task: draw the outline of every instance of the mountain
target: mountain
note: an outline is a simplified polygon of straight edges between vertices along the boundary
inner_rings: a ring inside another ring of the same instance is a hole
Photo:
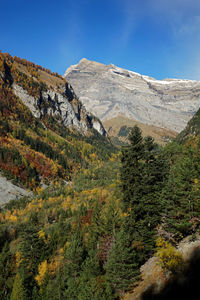
[[[200,105],[200,82],[196,81],[188,80],[171,79],[159,80],[130,71],[123,69],[111,64],[107,65],[87,60],[83,58],[78,64],[70,67],[66,71],[64,76],[67,80],[72,85],[75,92],[86,108],[97,115],[103,122],[119,116],[125,118],[134,120],[146,124],[152,125],[176,132],[179,132],[184,129],[187,123],[198,109]]]
[[[75,170],[79,169],[83,165],[87,165],[91,155],[95,154],[98,158],[102,157],[106,158],[112,146],[106,136],[107,134],[100,120],[92,114],[86,111],[85,107],[78,99],[69,83],[58,74],[33,63],[17,57],[13,57],[6,53],[0,53],[0,171],[0,193],[1,203],[5,203],[16,196],[27,195],[26,190],[13,186],[14,183],[24,188],[33,190],[42,185],[47,185],[51,182],[57,180],[68,181]],[[8,181],[5,181],[5,176]]]
[[[93,300],[108,299],[112,300],[127,299],[185,299],[196,299],[190,294],[199,290],[200,202],[200,175],[199,142],[179,144],[175,141],[163,147],[159,147],[151,137],[143,138],[140,129],[135,125],[131,131],[128,124],[121,126],[119,136],[124,137],[130,131],[129,142],[120,152],[112,146],[107,137],[102,135],[91,126],[87,116],[89,115],[75,95],[71,87],[60,76],[24,60],[2,53],[0,67],[0,195],[0,216],[0,300],[13,299],[48,300],[71,299]],[[15,193],[15,185],[23,186],[25,190],[17,189],[18,198],[8,202],[10,195],[5,190],[8,186],[10,194]],[[31,195],[26,195],[26,190],[31,190]],[[155,133],[158,128],[151,125]],[[18,199],[22,193],[25,197]]]
[[[15,95],[20,98],[23,102],[31,111],[36,118],[41,118],[47,115],[60,119],[61,123],[67,127],[73,127],[81,133],[85,134],[92,128],[96,129],[101,135],[107,135],[100,121],[93,115],[87,112],[81,102],[77,98],[71,86],[61,76],[56,73],[52,73],[48,70],[25,60],[15,57],[13,58],[6,54],[1,54],[0,59],[0,77],[2,82],[8,82]]]

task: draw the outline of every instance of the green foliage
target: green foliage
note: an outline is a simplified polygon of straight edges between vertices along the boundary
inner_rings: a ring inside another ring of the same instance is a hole
[[[133,287],[132,285],[135,277],[139,274],[137,254],[136,250],[133,247],[130,236],[125,231],[121,231],[116,235],[114,243],[110,252],[106,266],[106,276],[108,281],[115,290],[123,294],[125,292],[129,290]]]
[[[155,250],[157,234],[164,234],[176,242],[189,234],[195,235],[200,226],[200,160],[199,155],[200,143],[198,138],[191,138],[183,145],[174,142],[161,149],[151,137],[143,138],[140,130],[136,125],[130,132],[128,144],[122,148],[121,163],[116,149],[109,141],[94,130],[92,136],[84,137],[75,131],[71,131],[64,126],[60,119],[45,115],[39,120],[33,117],[28,108],[14,95],[10,87],[13,78],[30,93],[38,96],[40,92],[46,88],[39,80],[40,71],[51,74],[32,63],[0,54],[0,71],[5,72],[6,78],[0,80],[0,167],[6,176],[34,190],[34,197],[11,201],[0,212],[0,296],[1,300],[16,299],[45,300],[76,299],[81,300],[94,299],[117,300],[127,291],[131,290],[138,279],[140,267]],[[179,252],[168,242],[160,240],[157,252],[164,269],[175,272],[181,269],[182,259]],[[47,188],[39,188],[40,183],[49,183],[53,181]],[[121,128],[120,135],[126,135],[128,128]],[[18,64],[22,65],[20,73],[15,70]],[[47,105],[41,101],[40,106]],[[24,68],[28,74],[23,73]]]
[[[13,277],[12,268],[12,255],[10,251],[8,241],[4,246],[0,254],[0,271],[1,269],[0,276],[0,298],[3,299],[7,300],[10,299],[10,294],[12,290],[13,282],[12,275]]]
[[[167,165],[158,146],[154,142],[153,138],[149,137],[142,139],[141,131],[136,125],[131,131],[129,137],[130,145],[123,148],[121,159],[122,164],[121,171],[121,177],[122,199],[125,211],[131,211],[127,219],[131,219],[127,222],[132,225],[133,229],[129,229],[129,232],[132,231],[132,240],[142,243],[144,246],[142,263],[153,252],[155,241],[155,229],[161,219],[161,206],[159,201],[159,194],[165,182],[167,173]]]
[[[123,137],[128,136],[129,133],[131,129],[131,127],[128,127],[125,125],[121,127],[118,134],[119,137]]]
[[[25,294],[23,283],[19,273],[17,273],[15,278],[12,291],[10,300],[24,300],[26,299]]]
[[[191,137],[192,136],[199,136],[200,132],[200,108],[188,123],[185,129],[178,135],[176,139],[178,142],[183,144],[183,143],[187,141],[187,139]]]
[[[163,204],[163,210],[166,216],[165,227],[167,230],[171,232],[179,239],[192,233],[195,228],[192,219],[198,217],[200,212],[199,199],[200,193],[198,185],[199,171],[199,160],[198,149],[193,148],[190,146],[182,147],[182,151],[171,167],[168,181],[163,189],[161,197]]]

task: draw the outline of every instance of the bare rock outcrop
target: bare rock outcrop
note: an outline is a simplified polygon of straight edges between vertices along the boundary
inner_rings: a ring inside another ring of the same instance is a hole
[[[86,107],[86,109],[94,113],[103,121],[122,115],[140,122],[160,127],[179,132],[185,127],[187,123],[196,112],[200,106],[200,82],[196,81],[188,80],[171,79],[159,80],[120,68],[112,64],[106,65],[83,59],[76,65],[72,66],[66,70],[64,76],[71,85],[79,98]]]

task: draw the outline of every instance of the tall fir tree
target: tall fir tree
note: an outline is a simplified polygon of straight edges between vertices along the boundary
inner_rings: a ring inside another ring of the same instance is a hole
[[[130,212],[127,223],[129,226],[129,231],[132,235],[132,240],[135,242],[141,242],[144,248],[143,255],[143,261],[150,255],[154,248],[155,232],[155,228],[161,220],[161,208],[159,200],[159,194],[164,183],[167,172],[167,169],[165,165],[165,161],[160,153],[159,148],[152,137],[146,137],[144,140],[140,130],[136,125],[132,130],[129,136],[130,145],[126,146],[122,151],[121,166],[121,177],[124,209]]]
[[[123,202],[125,210],[138,204],[140,200],[141,185],[142,175],[142,169],[143,165],[142,161],[144,153],[144,147],[142,135],[141,131],[138,126],[134,126],[129,135],[130,144],[122,149],[121,164],[122,162],[121,173],[121,184],[123,196]]]
[[[12,291],[11,295],[10,300],[24,300],[26,299],[25,290],[24,288],[22,279],[19,273],[17,273],[15,277],[15,278]]]
[[[133,247],[132,243],[132,239],[128,233],[122,230],[115,236],[115,241],[109,255],[107,263],[105,267],[106,271],[106,276],[107,280],[110,284],[119,294],[123,294],[127,291],[131,289],[134,281],[139,272],[138,263],[137,253]]]
[[[79,285],[80,279],[81,266],[85,258],[85,251],[83,243],[83,239],[81,233],[81,228],[82,227],[78,226],[77,227],[71,238],[71,240],[69,245],[66,250],[64,255],[66,262],[65,267],[64,265],[62,284],[64,288],[63,297],[65,299],[77,299]]]

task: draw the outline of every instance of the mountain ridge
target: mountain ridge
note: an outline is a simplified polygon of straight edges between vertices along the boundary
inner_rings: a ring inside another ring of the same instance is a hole
[[[146,124],[153,125],[179,132],[185,127],[187,123],[198,109],[200,104],[200,82],[186,79],[171,79],[157,80],[149,76],[144,75],[118,67],[112,64],[107,65],[83,59],[78,64],[69,67],[65,72],[64,76],[72,86],[80,100],[81,100],[89,111],[95,112],[99,118],[103,121],[117,116],[121,113],[132,119]]]
[[[26,60],[17,57],[13,57],[6,53],[0,52],[0,199],[1,197],[0,205],[7,202],[17,196],[26,195],[26,189],[35,190],[37,187],[47,185],[56,180],[65,182],[70,180],[72,173],[83,164],[87,165],[88,161],[93,153],[98,156],[104,147],[112,147],[106,132],[100,120],[92,114],[86,111],[85,107],[78,99],[69,83],[60,75]]]

